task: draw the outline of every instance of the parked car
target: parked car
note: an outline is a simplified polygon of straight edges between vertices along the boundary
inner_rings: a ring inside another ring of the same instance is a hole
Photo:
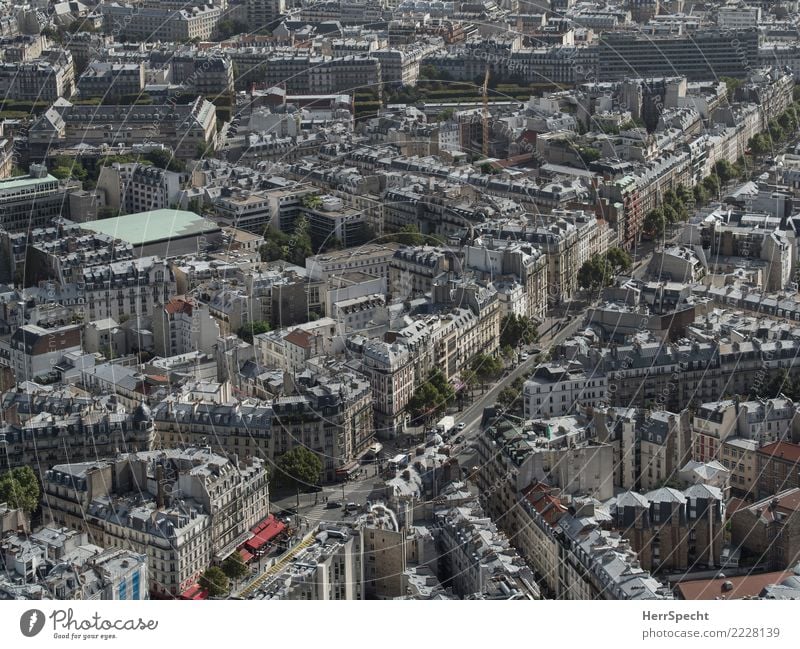
[[[345,506],[345,510],[348,512],[355,511],[359,509],[359,505],[353,502],[348,502]]]
[[[458,444],[462,443],[464,439],[463,436],[459,435],[454,440],[456,444]]]
[[[342,507],[342,503],[338,501],[328,501],[326,504],[326,509],[331,509],[340,508]]]
[[[527,353],[523,352],[520,356],[520,360],[523,361],[527,361],[529,357],[529,356]]]
[[[458,431],[461,431],[465,429],[466,425],[464,422],[460,422],[456,427]]]

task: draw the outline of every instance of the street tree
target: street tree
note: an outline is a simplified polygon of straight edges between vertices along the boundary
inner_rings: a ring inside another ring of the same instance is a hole
[[[614,247],[607,250],[605,257],[611,268],[615,274],[629,271],[632,267],[632,258],[628,252],[618,247]]]
[[[229,579],[220,567],[216,566],[210,566],[199,579],[199,585],[208,592],[209,596],[214,597],[218,597],[226,595],[229,591],[230,585]]]
[[[299,496],[301,491],[317,485],[322,477],[323,464],[318,455],[304,446],[297,446],[279,457],[276,463],[276,469],[279,481],[286,486],[295,488],[297,498],[297,506],[299,507]]]
[[[222,570],[229,579],[240,579],[248,573],[248,569],[239,552],[235,551],[222,563]]]
[[[600,255],[594,255],[585,262],[578,271],[577,280],[580,287],[585,289],[594,290],[606,286],[610,280],[608,264],[605,258]]]
[[[643,227],[644,231],[654,238],[657,239],[663,239],[664,235],[664,230],[666,225],[666,221],[663,210],[657,208],[650,211],[645,217],[643,223]]]
[[[521,345],[527,345],[536,341],[538,337],[538,331],[534,322],[526,316],[518,316],[515,314],[510,314],[503,318],[500,325],[500,346],[503,348],[508,347],[515,348]]]

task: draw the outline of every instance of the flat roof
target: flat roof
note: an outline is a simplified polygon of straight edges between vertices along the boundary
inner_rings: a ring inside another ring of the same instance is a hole
[[[160,209],[111,218],[85,222],[79,225],[82,229],[105,234],[134,245],[140,245],[173,239],[178,239],[206,233],[220,231],[220,225],[189,211],[173,209]]]
[[[57,178],[49,174],[43,177],[36,177],[28,175],[12,177],[0,180],[0,191],[6,191],[38,184],[49,182],[58,182]]]

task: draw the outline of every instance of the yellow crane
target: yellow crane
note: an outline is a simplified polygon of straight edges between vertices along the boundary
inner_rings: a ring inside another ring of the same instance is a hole
[[[487,62],[485,69],[485,75],[483,87],[483,105],[482,126],[483,130],[482,137],[482,152],[484,157],[488,157],[489,149],[489,120],[488,97],[488,86],[490,74],[490,66]]]

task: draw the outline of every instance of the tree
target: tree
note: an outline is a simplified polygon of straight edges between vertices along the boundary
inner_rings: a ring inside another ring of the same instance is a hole
[[[219,597],[227,594],[230,587],[230,583],[228,578],[221,568],[217,566],[210,566],[199,579],[199,585],[208,592],[209,596],[214,597]]]
[[[720,186],[719,179],[715,176],[707,176],[702,182],[703,187],[708,191],[711,196],[715,197],[719,195],[720,190]]]
[[[720,182],[724,184],[737,177],[737,172],[734,166],[726,159],[722,159],[717,162],[714,167],[714,171],[719,178]]]
[[[185,163],[175,157],[171,151],[163,149],[156,149],[146,152],[143,157],[157,167],[170,171],[181,172],[185,171]]]
[[[526,316],[518,316],[515,314],[511,314],[504,317],[500,326],[500,343],[501,347],[509,347],[514,348],[522,344],[526,345],[534,342],[538,337],[538,331],[536,326],[531,319]]]
[[[683,205],[687,205],[695,199],[691,191],[684,186],[685,185],[680,184],[675,191],[677,197]]]
[[[418,425],[435,416],[443,410],[445,405],[441,400],[441,394],[427,381],[417,387],[408,402],[407,407],[412,420]]]
[[[661,209],[664,216],[665,223],[671,225],[677,223],[680,219],[680,215],[672,205],[668,204],[664,204]]]
[[[759,389],[754,390],[756,396],[764,398],[775,398],[781,395],[794,399],[798,396],[798,386],[792,380],[787,370],[784,368],[775,373],[768,382],[762,384]]]
[[[279,479],[284,485],[295,488],[297,496],[297,505],[299,508],[299,495],[301,490],[315,486],[319,483],[322,476],[323,465],[318,455],[304,446],[298,446],[278,457],[276,468],[279,474]]]
[[[296,265],[301,266],[305,264],[305,259],[313,255],[313,251],[311,239],[309,234],[310,230],[308,219],[304,216],[300,216],[295,225],[293,235],[290,239],[290,261]],[[321,199],[317,198],[321,203]]]
[[[651,211],[644,217],[643,226],[644,231],[654,238],[659,239],[663,238],[666,221],[664,213],[661,209],[657,208]]]
[[[520,398],[520,391],[516,390],[512,387],[506,387],[498,394],[497,403],[503,407],[507,408],[515,403]]]
[[[753,154],[758,156],[768,154],[772,149],[771,142],[767,136],[763,133],[759,133],[751,138],[748,144],[748,146]]]
[[[592,162],[596,161],[601,157],[601,153],[598,149],[591,147],[578,147],[578,154],[582,161],[585,166],[587,166]]]
[[[729,102],[733,100],[735,95],[736,90],[742,85],[742,80],[725,76],[719,78],[726,84],[727,88],[727,96]]]
[[[420,232],[417,226],[412,224],[404,225],[399,232],[388,235],[387,240],[396,242],[408,246],[420,246],[425,244],[425,237]]]
[[[578,272],[577,279],[580,287],[586,289],[594,290],[606,286],[610,281],[608,264],[602,255],[594,255],[582,265]]]
[[[321,197],[316,194],[307,194],[301,199],[301,203],[305,208],[312,209],[319,209],[322,205],[323,202]]]
[[[271,331],[271,327],[269,323],[264,321],[252,321],[241,327],[237,332],[237,336],[246,342],[252,344],[253,342],[254,336]]]
[[[605,256],[607,261],[616,275],[621,272],[626,272],[630,270],[632,266],[632,258],[628,252],[618,247],[613,247],[607,251]]]
[[[474,356],[470,364],[470,368],[475,374],[478,380],[483,384],[499,376],[503,370],[503,366],[500,360],[496,357],[481,353]]]
[[[38,508],[40,493],[40,488],[35,474],[29,465],[12,469],[0,476],[0,502],[4,502],[14,509],[19,508],[29,514]]]
[[[455,400],[455,391],[440,370],[434,369],[429,375],[426,381],[417,387],[407,405],[412,421],[422,423],[444,412],[449,404]]]
[[[694,186],[693,191],[695,202],[699,205],[705,205],[710,199],[710,195],[706,187],[702,184],[698,184]]]
[[[239,552],[235,551],[222,563],[222,570],[229,579],[239,579],[248,573],[248,567],[244,562]]]

